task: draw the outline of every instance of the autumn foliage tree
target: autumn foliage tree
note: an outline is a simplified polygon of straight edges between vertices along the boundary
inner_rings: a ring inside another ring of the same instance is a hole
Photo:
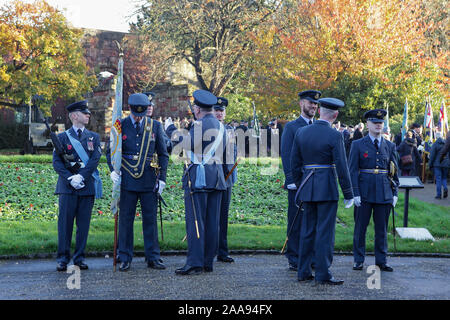
[[[41,107],[47,114],[57,98],[71,100],[82,97],[84,93],[89,92],[96,83],[95,77],[89,75],[80,42],[82,32],[68,27],[67,22],[63,14],[44,1],[40,0],[30,4],[15,0],[0,8],[0,100],[2,105],[15,106],[29,103],[34,96],[38,95],[42,98]]]
[[[149,35],[153,40],[173,48],[173,55],[179,59],[183,59],[189,64],[193,66],[199,86],[203,89],[209,90],[217,95],[221,95],[241,67],[244,60],[252,48],[252,44],[247,33],[256,31],[264,20],[265,22],[279,5],[280,1],[270,0],[234,0],[147,0],[140,10],[140,17],[134,27],[142,33]]]
[[[337,89],[339,81],[356,82],[362,87],[354,90],[367,90],[370,99],[355,101],[349,105],[350,109],[360,109],[383,105],[382,97],[384,90],[400,81],[406,85],[408,79],[417,77],[420,72],[430,75],[427,85],[435,83],[442,73],[433,67],[434,61],[423,52],[427,33],[435,27],[422,6],[421,0],[299,0],[297,1],[286,1],[282,11],[273,22],[271,26],[262,31],[254,33],[253,40],[257,46],[254,53],[252,81],[257,84],[253,93],[266,107],[281,113],[298,108],[296,104],[298,92],[305,89],[318,89],[327,92],[339,93]],[[345,96],[342,91],[338,97],[347,100]],[[435,90],[434,94],[439,94],[439,90]],[[366,81],[366,88],[361,82]]]

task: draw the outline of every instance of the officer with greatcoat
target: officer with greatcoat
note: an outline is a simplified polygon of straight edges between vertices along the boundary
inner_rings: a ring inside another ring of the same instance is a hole
[[[220,207],[223,193],[227,188],[225,181],[226,172],[224,172],[223,159],[225,159],[226,133],[225,127],[214,117],[213,106],[218,104],[217,97],[208,91],[198,90],[193,93],[194,101],[193,111],[196,120],[189,131],[189,137],[183,140],[185,150],[190,161],[186,168],[182,179],[185,196],[185,213],[188,250],[186,264],[174,272],[179,275],[189,275],[213,271],[213,262],[218,250],[218,234]]]
[[[136,211],[137,202],[140,201],[144,242],[145,259],[149,268],[158,269],[166,269],[160,258],[160,251],[157,230],[157,198],[162,192],[165,186],[167,168],[169,159],[163,134],[163,128],[161,123],[146,116],[150,101],[146,94],[139,93],[130,95],[128,102],[131,112],[130,116],[121,120],[122,132],[122,165],[120,173],[111,171],[111,179],[115,182],[121,181],[118,246],[118,259],[121,263],[118,271],[128,271],[131,265],[133,254],[133,243],[134,237],[133,228]],[[113,170],[110,161],[110,154],[108,149],[107,157],[109,167]]]
[[[66,165],[55,149],[53,153],[53,166],[58,175],[58,179],[55,194],[59,194],[58,236],[57,271],[66,271],[71,258],[70,253],[74,221],[76,219],[76,241],[73,259],[74,264],[82,270],[88,269],[88,265],[84,261],[84,252],[87,241],[92,209],[94,204],[96,192],[96,181],[100,179],[97,169],[101,155],[100,139],[98,134],[85,128],[89,121],[91,114],[88,108],[88,103],[85,99],[67,106],[69,117],[73,125],[69,130],[57,136],[63,148],[64,153],[71,158],[70,165]]]
[[[300,234],[299,256],[298,263],[298,281],[314,280],[319,284],[340,285],[344,281],[335,279],[329,270],[333,259],[335,228],[339,196],[337,180],[343,192],[346,209],[353,205],[353,194],[347,162],[343,136],[339,131],[334,130],[331,126],[337,118],[340,108],[344,107],[344,103],[340,99],[330,98],[319,99],[320,107],[319,111],[320,119],[315,121],[313,125],[306,126],[297,131],[292,148],[291,157],[291,166],[293,181],[299,186],[295,201],[298,206],[304,205],[304,210]],[[311,263],[313,258],[315,263],[315,276],[312,275]]]
[[[295,182],[291,169],[291,150],[295,135],[297,130],[314,122],[314,117],[318,107],[318,100],[321,96],[321,92],[314,90],[308,90],[299,93],[301,114],[299,118],[286,124],[282,134],[281,145],[281,156],[285,178],[284,188],[288,191],[288,199],[287,228],[288,238],[286,254],[285,255],[288,260],[290,270],[297,271],[298,255],[298,250],[301,224],[302,212],[295,218],[297,211],[294,199],[298,186]]]
[[[392,272],[393,268],[387,264],[387,223],[392,206],[396,205],[398,198],[398,157],[395,144],[382,137],[384,122],[387,111],[383,109],[376,109],[365,112],[364,117],[367,121],[368,135],[352,143],[349,159],[349,169],[351,174],[353,190],[355,196],[354,201],[356,207],[353,245],[354,261],[353,270],[362,270],[365,257],[365,249],[366,231],[372,214],[375,228],[375,263],[383,271]]]
[[[233,258],[229,256],[227,236],[229,211],[233,186],[237,180],[237,168],[233,169],[235,162],[236,164],[237,150],[234,128],[232,126],[223,124],[226,116],[226,108],[228,105],[228,100],[223,97],[218,97],[218,104],[213,107],[215,116],[225,127],[227,133],[228,141],[226,152],[227,157],[224,162],[224,171],[233,171],[226,181],[227,189],[222,194],[219,221],[219,240],[217,261],[229,263],[234,262]]]

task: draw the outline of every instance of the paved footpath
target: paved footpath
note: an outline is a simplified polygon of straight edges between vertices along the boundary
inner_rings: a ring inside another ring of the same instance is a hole
[[[69,289],[67,283],[76,286],[75,273],[56,272],[56,260],[0,260],[0,299],[63,300],[117,299],[130,300],[302,300],[407,300],[413,299],[424,300],[450,300],[450,258],[398,257],[389,257],[389,262],[395,269],[393,273],[381,273],[380,289],[369,289],[367,283],[373,273],[367,273],[367,267],[374,262],[374,256],[367,256],[364,271],[352,271],[352,256],[335,256],[332,268],[334,277],[345,280],[344,286],[315,285],[314,281],[303,283],[298,282],[296,272],[288,271],[286,257],[272,254],[234,255],[236,262],[231,264],[215,263],[214,272],[191,276],[176,276],[173,271],[184,264],[185,256],[181,255],[163,256],[167,270],[159,271],[147,268],[143,258],[135,258],[129,272],[112,272],[112,258],[88,258],[89,270],[81,271],[79,284],[81,289]]]

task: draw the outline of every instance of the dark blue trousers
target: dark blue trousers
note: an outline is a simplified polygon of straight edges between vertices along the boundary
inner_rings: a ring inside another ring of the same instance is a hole
[[[59,197],[58,233],[58,241],[57,262],[68,264],[71,258],[70,250],[73,231],[74,221],[76,221],[76,238],[75,251],[73,257],[73,262],[76,264],[82,262],[85,257],[84,252],[87,242],[92,210],[94,203],[94,196],[81,196],[69,194],[60,194]]]
[[[363,263],[365,258],[366,230],[373,212],[373,217],[375,233],[375,244],[374,248],[375,256],[375,264],[386,264],[387,248],[387,227],[391,208],[391,204],[379,204],[364,202],[362,202],[360,207],[355,210],[355,221],[353,243],[354,262]]]
[[[197,192],[192,195],[194,200],[199,232],[199,239],[197,236],[193,207],[192,206],[191,196],[187,188],[185,191],[185,211],[186,229],[188,249],[186,264],[195,267],[212,267],[214,258],[218,250],[218,241],[219,215],[222,196],[223,191]]]
[[[120,198],[119,224],[118,249],[119,260],[122,262],[131,262],[133,257],[134,239],[134,223],[136,212],[137,201],[140,201],[142,212],[142,223],[145,257],[147,261],[154,261],[160,259],[160,251],[158,239],[157,220],[157,192],[138,192],[123,190],[122,188]]]
[[[297,190],[288,190],[288,212],[287,231],[287,235],[291,227],[293,227],[289,235],[285,255],[288,260],[289,264],[296,265],[298,264],[298,257],[300,234],[301,226],[303,214],[303,211],[300,211],[297,217],[294,222],[294,219],[297,213],[298,209],[295,203],[295,197]]]
[[[232,191],[232,187],[228,187],[225,191],[222,192],[222,196],[220,209],[219,226],[219,234],[218,257],[228,257],[229,253],[227,242],[228,222],[229,210],[231,199]]]
[[[328,201],[326,202],[305,202],[303,206],[305,210],[303,214],[300,236],[298,267],[298,278],[306,278],[312,274],[311,264],[314,258],[315,268],[315,279],[318,281],[325,281],[331,279],[332,276],[329,270],[333,260],[336,218],[338,201]]]

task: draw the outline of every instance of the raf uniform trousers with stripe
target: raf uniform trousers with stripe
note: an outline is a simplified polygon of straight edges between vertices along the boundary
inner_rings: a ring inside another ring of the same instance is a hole
[[[186,230],[188,245],[187,259],[186,264],[193,267],[212,267],[214,258],[218,250],[218,240],[219,218],[222,195],[224,191],[217,190],[206,192],[196,192],[192,194],[192,199],[190,194],[189,189],[185,189],[185,208]],[[191,198],[195,203],[195,211],[198,225],[199,237],[197,237],[197,232],[195,222],[195,218]]]

